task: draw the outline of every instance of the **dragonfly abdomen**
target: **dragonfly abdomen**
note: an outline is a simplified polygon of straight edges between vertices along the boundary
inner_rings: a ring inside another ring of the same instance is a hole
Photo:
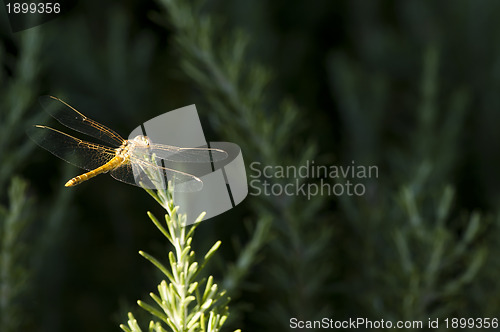
[[[69,187],[77,185],[102,173],[106,173],[114,169],[120,165],[124,162],[126,158],[122,155],[117,155],[110,160],[110,161],[103,165],[95,169],[88,172],[75,177],[66,182],[65,187]]]

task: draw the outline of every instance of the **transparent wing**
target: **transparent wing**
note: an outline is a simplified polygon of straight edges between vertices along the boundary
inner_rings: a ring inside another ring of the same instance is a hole
[[[76,138],[52,128],[44,126],[36,125],[27,130],[28,136],[40,146],[60,158],[76,166],[86,170],[92,170],[105,164],[115,156],[115,150],[101,145],[87,142]]]
[[[120,147],[125,140],[120,135],[111,129],[87,117],[63,101],[53,96],[43,96],[39,98],[39,102],[50,115],[62,124],[67,127],[103,141],[110,144],[114,147]]]
[[[132,162],[129,160],[118,167],[110,171],[110,175],[117,180],[130,184],[138,186],[142,186],[149,189],[166,189],[169,182],[173,185],[173,190],[177,192],[193,192],[201,190],[203,186],[202,180],[195,176],[187,173],[160,166],[150,162],[133,158]]]
[[[60,158],[76,166],[91,171],[103,165],[112,159],[116,154],[115,150],[101,145],[88,142],[79,139],[52,128],[44,126],[36,125],[27,130],[28,136],[40,146]],[[119,181],[138,186],[142,183],[144,187],[151,189],[167,188],[168,181],[172,181],[174,191],[181,192],[190,192],[202,190],[203,185],[202,181],[197,177],[193,175],[172,169],[160,166],[148,161],[132,157],[132,162],[128,160],[118,167],[110,171],[111,176]]]
[[[150,144],[149,147],[141,147],[139,146],[135,148],[137,154],[140,155],[154,154],[158,158],[174,162],[199,163],[205,163],[221,161],[227,158],[228,154],[224,150],[211,148],[181,148],[173,146],[157,144]]]

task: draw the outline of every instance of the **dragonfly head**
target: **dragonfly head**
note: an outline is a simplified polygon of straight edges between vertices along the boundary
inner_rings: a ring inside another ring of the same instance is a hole
[[[141,146],[146,147],[150,145],[151,143],[150,139],[146,136],[141,135],[137,135],[133,140],[134,143]]]

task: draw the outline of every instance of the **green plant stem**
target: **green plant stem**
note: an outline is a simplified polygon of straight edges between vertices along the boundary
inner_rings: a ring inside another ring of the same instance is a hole
[[[211,332],[220,331],[228,316],[226,303],[230,300],[225,295],[225,291],[219,289],[212,276],[205,278],[200,278],[200,274],[211,257],[222,243],[218,240],[205,255],[200,264],[195,259],[195,254],[192,248],[193,235],[197,226],[206,214],[202,213],[192,226],[186,226],[186,216],[178,213],[178,207],[174,205],[171,190],[146,190],[158,203],[166,209],[165,222],[161,222],[148,211],[148,215],[152,222],[172,245],[174,250],[168,254],[169,267],[164,266],[159,260],[143,251],[138,252],[159,269],[166,278],[157,286],[158,294],[150,293],[150,297],[155,301],[156,307],[143,301],[138,301],[139,306],[153,315],[157,319],[149,323],[149,331],[166,331],[163,326],[164,323],[171,331],[179,332],[196,331],[204,331]],[[125,331],[141,331],[136,319],[129,313],[128,327],[122,323],[120,327]]]

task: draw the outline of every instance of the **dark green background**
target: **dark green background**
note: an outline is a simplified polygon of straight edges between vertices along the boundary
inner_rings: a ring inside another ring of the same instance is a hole
[[[268,217],[272,224],[269,237],[232,293],[230,328],[246,331],[286,330],[289,317],[314,318],[426,319],[430,317],[493,317],[500,314],[498,225],[500,121],[500,5],[497,1],[215,1],[204,3],[200,14],[212,17],[218,29],[213,41],[217,47],[232,49],[230,35],[239,28],[251,38],[242,69],[258,62],[270,71],[272,79],[261,96],[265,109],[250,109],[263,126],[274,115],[280,117],[277,105],[287,98],[297,103],[300,124],[288,128],[286,150],[274,151],[276,161],[284,165],[304,154],[302,143],[314,139],[318,151],[313,156],[317,164],[373,164],[379,167],[379,178],[369,183],[369,195],[359,198],[316,197],[312,199],[262,198],[249,196],[240,206],[201,225],[195,236],[197,252],[204,253],[217,239],[224,243],[210,269],[220,282],[239,254],[237,243],[246,244],[258,219]],[[164,213],[143,190],[117,182],[106,174],[74,188],[61,188],[66,181],[80,171],[37,147],[18,160],[12,157],[19,148],[31,144],[23,133],[28,124],[52,122],[44,118],[35,98],[45,94],[56,95],[97,121],[107,125],[126,137],[129,131],[152,117],[196,102],[208,141],[231,141],[241,146],[247,167],[252,161],[265,162],[259,149],[273,151],[277,142],[262,139],[259,147],[224,131],[224,126],[242,119],[237,112],[222,116],[208,100],[222,98],[216,91],[207,91],[180,63],[189,56],[175,41],[177,30],[161,4],[151,1],[108,1],[86,0],[58,19],[27,31],[11,34],[4,13],[0,22],[1,53],[0,114],[4,133],[13,131],[0,147],[2,174],[0,201],[5,207],[11,205],[7,193],[11,177],[18,175],[27,180],[31,220],[18,241],[22,251],[17,261],[31,276],[15,305],[23,331],[111,331],[126,320],[126,311],[140,312],[134,301],[147,298],[159,280],[152,267],[136,253],[141,248],[165,260],[166,245],[145,214],[149,209],[159,216]],[[456,191],[445,226],[436,227],[436,219],[447,184]],[[422,223],[415,226],[404,202],[405,188],[413,193]],[[478,230],[469,240],[462,243],[471,213],[481,214]],[[12,124],[6,120],[20,100],[24,118]],[[408,264],[397,237],[406,238],[412,263]],[[46,216],[58,209],[61,213],[50,232]],[[433,255],[444,257],[434,272],[427,270]],[[147,323],[150,316],[135,315]],[[462,277],[474,263],[470,276]],[[38,249],[41,236],[44,250]],[[35,54],[26,60],[24,53]]]

